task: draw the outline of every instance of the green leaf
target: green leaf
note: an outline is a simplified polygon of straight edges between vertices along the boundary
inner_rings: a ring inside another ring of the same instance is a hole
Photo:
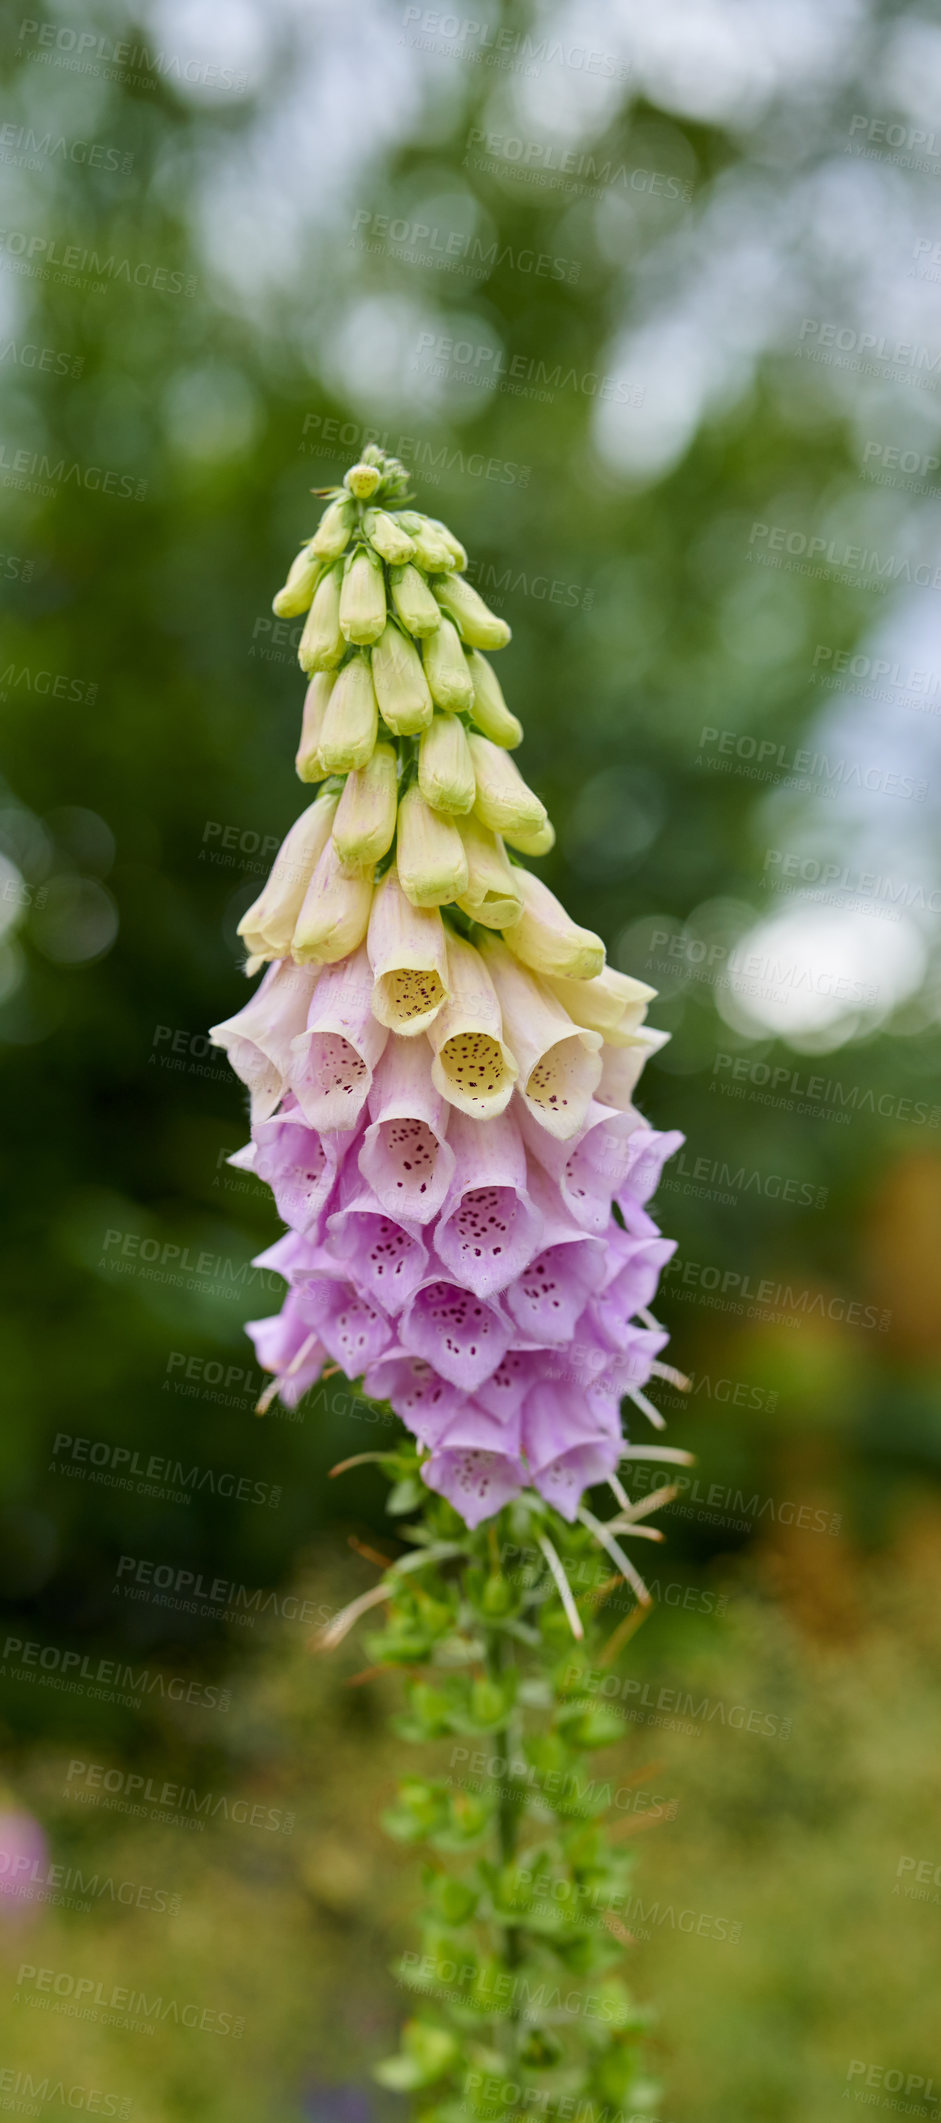
[[[402,2033],[402,2051],[399,2055],[383,2061],[374,2068],[373,2076],[382,2084],[397,2091],[413,2091],[432,2084],[454,2065],[460,2054],[460,2045],[452,2033],[424,2021],[413,2020],[406,2023]]]

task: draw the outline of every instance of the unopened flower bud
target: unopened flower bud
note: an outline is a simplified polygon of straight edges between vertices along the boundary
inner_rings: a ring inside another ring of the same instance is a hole
[[[387,872],[374,893],[367,937],[367,949],[374,980],[372,1011],[378,1022],[403,1038],[426,1032],[450,994],[445,928],[437,908],[416,908],[404,894],[394,867]]]
[[[433,1050],[432,1079],[435,1088],[455,1107],[477,1119],[496,1117],[507,1108],[518,1074],[515,1058],[504,1040],[501,1014],[493,984],[478,952],[460,937],[448,935],[448,972],[450,999],[435,1018],[428,1035]]]
[[[422,795],[432,808],[448,813],[465,814],[472,808],[476,791],[474,771],[464,726],[453,714],[435,714],[432,722],[422,735],[419,751],[418,779]]]
[[[305,964],[315,960],[332,965],[357,950],[365,937],[373,893],[372,873],[368,871],[354,871],[344,866],[331,837],[318,861],[296,921],[292,945],[292,954],[296,963]]]
[[[354,514],[352,502],[346,498],[340,498],[333,501],[325,511],[310,546],[310,551],[322,561],[332,562],[340,558],[346,550],[353,527]]]
[[[546,808],[525,782],[509,753],[485,737],[472,732],[468,740],[476,781],[475,810],[482,823],[493,832],[501,833],[507,830],[539,832],[546,823]]]
[[[469,711],[473,701],[473,686],[457,632],[451,621],[443,616],[437,631],[427,637],[423,645],[423,660],[425,673],[433,699],[438,706],[453,712]]]
[[[399,617],[410,634],[419,638],[433,634],[439,626],[441,619],[440,608],[418,569],[409,563],[392,571],[391,584],[393,601]]]
[[[378,712],[369,659],[362,655],[354,655],[337,673],[325,711],[319,741],[320,756],[328,773],[348,772],[365,766],[372,754],[378,735]]]
[[[411,559],[415,550],[413,541],[396,517],[380,509],[370,509],[364,517],[364,528],[367,539],[384,561],[392,565],[400,565]]]
[[[415,907],[435,907],[457,900],[468,884],[468,868],[461,836],[451,820],[430,808],[426,803],[418,786],[414,783],[405,793],[399,804],[397,833],[396,862],[399,880],[406,895]]]
[[[371,653],[373,681],[382,717],[389,730],[395,735],[412,735],[424,730],[432,721],[433,703],[419,654],[411,640],[389,621]]]
[[[592,1028],[601,1033],[608,1044],[619,1047],[630,1045],[643,1022],[647,1008],[657,991],[647,984],[607,966],[601,974],[587,980],[549,976],[547,984],[573,1020],[579,1025]]]
[[[303,782],[311,783],[323,779],[326,771],[320,756],[320,738],[326,709],[335,681],[333,672],[317,672],[308,687],[303,709],[301,737],[295,761],[297,774]]]
[[[381,482],[381,470],[373,464],[361,461],[346,473],[344,483],[358,500],[367,500],[375,493]]]
[[[339,608],[340,625],[347,640],[357,644],[373,644],[381,635],[386,623],[386,599],[382,564],[364,547],[359,547],[347,562],[342,583]]]
[[[479,729],[494,743],[511,750],[520,744],[523,736],[522,725],[507,707],[499,682],[491,665],[476,649],[466,651],[466,660],[473,687],[472,716]]]
[[[439,603],[447,613],[459,623],[464,640],[473,647],[497,649],[507,644],[511,638],[511,630],[508,624],[489,609],[472,585],[451,575],[434,578],[431,586]]]
[[[451,551],[439,528],[432,519],[417,511],[406,510],[401,512],[399,520],[412,539],[417,563],[426,572],[451,570],[455,564]]]
[[[373,866],[389,851],[395,833],[397,806],[396,760],[392,746],[377,744],[367,764],[357,771],[348,774],[333,825],[333,841],[342,862],[353,868]]]
[[[308,610],[321,570],[321,559],[313,555],[312,546],[306,545],[291,564],[285,585],[274,598],[272,608],[277,617],[286,618],[299,616]]]
[[[523,911],[519,920],[506,930],[504,940],[516,957],[538,973],[587,981],[603,971],[605,962],[604,944],[598,936],[573,922],[557,899],[534,873],[521,868],[515,874],[523,900]]]
[[[483,827],[475,813],[461,820],[460,828],[468,869],[468,884],[458,900],[461,909],[484,927],[500,931],[519,920],[523,903],[517,880],[520,872],[509,864],[501,841]]]
[[[262,892],[240,921],[238,931],[249,953],[267,958],[285,956],[291,949],[296,921],[317,865],[329,841],[338,798],[335,792],[322,792],[293,825],[282,844]]]
[[[346,649],[346,641],[339,622],[340,592],[340,570],[335,565],[323,575],[316,589],[298,649],[298,660],[303,670],[311,677],[315,672],[331,669],[339,663]]]
[[[429,519],[451,557],[454,568],[459,572],[465,570],[468,564],[468,555],[463,545],[443,522],[437,519]]]
[[[555,829],[547,816],[543,826],[531,832],[524,829],[503,828],[503,838],[515,851],[530,857],[540,857],[549,853],[555,845],[556,838]]]

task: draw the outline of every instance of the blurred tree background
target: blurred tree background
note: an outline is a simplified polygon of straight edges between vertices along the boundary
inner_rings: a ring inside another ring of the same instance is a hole
[[[138,15],[103,5],[5,29],[0,256],[3,545],[0,1023],[9,1110],[3,1292],[2,1703],[7,1809],[0,1838],[2,2089],[43,2062],[149,2117],[329,2117],[352,2123],[399,2108],[367,2083],[400,2006],[385,1962],[408,1938],[408,1875],[374,1828],[400,1759],[373,1694],[304,1650],[314,1616],[373,1579],[348,1544],[383,1536],[383,1488],[367,1469],[330,1483],[333,1462],[375,1443],[364,1408],[329,1390],[262,1421],[243,1319],[277,1309],[275,1282],[249,1263],[277,1233],[267,1193],[224,1162],[246,1132],[240,1090],[205,1031],[244,999],[234,929],[302,801],[291,770],[302,697],[294,623],[273,621],[269,601],[329,485],[374,435],[410,463],[417,502],[450,523],[472,553],[472,578],[514,627],[500,675],[527,732],[522,764],[558,826],[549,880],[622,966],[660,989],[651,1017],[673,1035],[641,1085],[648,1118],[687,1134],[658,1200],[678,1252],[658,1306],[693,1391],[663,1395],[672,1435],[699,1458],[658,1560],[661,1606],[638,1638],[623,1769],[649,1772],[676,1815],[643,1846],[643,1898],[743,1925],[736,1945],[654,1918],[630,1950],[639,1995],[660,1998],[665,2123],[740,2114],[821,2123],[866,2069],[929,2081],[941,2062],[917,2006],[938,1921],[941,1823],[927,1808],[937,1744],[937,1375],[941,1214],[937,795],[941,660],[938,25],[917,7],[773,0],[497,6],[478,19],[410,6],[156,0]],[[230,2023],[201,2034],[162,2018],[154,2036],[68,2015],[69,1993],[16,1982],[21,1962],[204,2005]],[[296,1815],[293,1834],[220,1820],[203,1836],[129,1816],[129,1775]],[[81,1899],[67,1884],[76,1864],[165,1897]],[[669,1723],[691,1690],[713,1709]]]

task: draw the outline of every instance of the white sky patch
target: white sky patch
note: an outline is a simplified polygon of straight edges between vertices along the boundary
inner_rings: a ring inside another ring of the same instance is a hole
[[[717,988],[718,1010],[733,1029],[750,1037],[779,1036],[799,1051],[827,1052],[885,1021],[897,1006],[919,990],[926,967],[926,949],[916,924],[906,917],[883,931],[862,913],[799,904],[759,923],[739,941],[728,969],[728,985]]]

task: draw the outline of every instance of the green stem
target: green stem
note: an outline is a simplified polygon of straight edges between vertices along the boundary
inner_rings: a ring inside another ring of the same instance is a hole
[[[507,1726],[493,1737],[498,1756],[507,1766],[501,1782],[501,1796],[496,1818],[496,1854],[499,1865],[504,1868],[512,1863],[518,1849],[519,1809],[514,1800],[511,1788],[510,1769],[515,1737],[512,1723],[508,1721]],[[501,1959],[509,1971],[515,1971],[522,1959],[522,1943],[519,1928],[497,1918],[496,1922],[502,1935]],[[487,1631],[486,1660],[489,1675],[497,1681],[501,1676],[506,1662],[507,1640],[501,1631]],[[511,1999],[510,2007],[501,2020],[509,2062],[513,2063],[517,2055],[519,2008],[515,1999]]]

